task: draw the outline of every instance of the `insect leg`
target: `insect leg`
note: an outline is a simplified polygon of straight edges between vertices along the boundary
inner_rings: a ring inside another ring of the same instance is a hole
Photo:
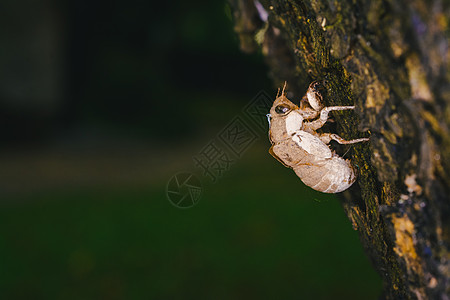
[[[340,135],[328,133],[323,133],[325,134],[321,134],[319,138],[325,143],[327,144],[332,140],[334,140],[341,144],[352,144],[362,142],[369,141],[369,138],[362,138],[350,140],[346,140],[339,136]]]
[[[316,130],[320,128],[325,124],[328,119],[329,112],[333,111],[348,110],[353,109],[356,107],[354,106],[330,106],[332,107],[327,107],[323,108],[320,112],[320,116],[317,120],[307,123],[307,126],[312,130]]]

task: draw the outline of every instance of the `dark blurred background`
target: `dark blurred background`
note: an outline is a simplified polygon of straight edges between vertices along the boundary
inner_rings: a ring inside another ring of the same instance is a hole
[[[260,53],[247,55],[240,52],[237,38],[233,31],[230,9],[224,1],[164,1],[7,0],[0,3],[0,180],[0,299],[171,299],[216,298],[377,299],[382,284],[363,252],[356,234],[334,195],[321,194],[305,187],[291,170],[285,168],[268,154],[269,142],[264,133],[214,184],[191,160],[263,89],[272,97],[276,94]],[[170,204],[166,196],[166,184],[175,173],[186,170],[195,173],[202,182],[203,194],[198,204],[190,209],[179,209]]]

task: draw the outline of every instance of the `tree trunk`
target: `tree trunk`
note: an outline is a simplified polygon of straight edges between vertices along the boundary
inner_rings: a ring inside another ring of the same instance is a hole
[[[359,232],[361,241],[374,266],[384,279],[384,299],[449,299],[450,289],[450,203],[449,199],[450,179],[450,141],[449,130],[450,122],[449,47],[448,42],[450,14],[450,2],[437,0],[429,1],[422,0],[408,1],[396,0],[374,1],[365,0],[337,1],[230,0],[235,21],[235,29],[241,39],[241,48],[248,53],[260,47],[271,70],[271,75],[276,85],[280,87],[285,80],[288,84],[288,98],[298,101],[304,94],[310,82],[317,80],[325,82],[326,93],[324,100],[326,106],[355,104],[357,119],[340,118],[340,114],[334,114],[338,133],[345,138],[358,138],[362,132],[370,132],[370,143],[356,145],[351,148],[351,161],[358,171],[358,183],[341,195],[342,205],[353,225]]]

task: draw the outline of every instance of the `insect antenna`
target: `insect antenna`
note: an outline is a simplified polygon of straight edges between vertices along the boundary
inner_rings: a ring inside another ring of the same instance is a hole
[[[282,92],[282,95],[285,95],[285,90],[287,85],[287,81],[285,81]]]
[[[276,98],[280,97],[279,96],[280,90],[280,88],[278,88]]]

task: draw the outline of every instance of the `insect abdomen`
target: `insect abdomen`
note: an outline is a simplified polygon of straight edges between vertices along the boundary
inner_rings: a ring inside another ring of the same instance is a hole
[[[353,184],[356,178],[352,167],[349,162],[339,157],[336,156],[322,162],[308,165],[295,165],[293,168],[298,177],[308,186],[318,191],[326,193],[337,193],[345,190]]]
[[[296,143],[291,139],[287,139],[281,142],[280,142],[273,145],[273,151],[277,158],[283,162],[287,166],[293,168],[294,166],[299,164],[306,160],[310,156],[305,150],[300,147],[298,147]]]

